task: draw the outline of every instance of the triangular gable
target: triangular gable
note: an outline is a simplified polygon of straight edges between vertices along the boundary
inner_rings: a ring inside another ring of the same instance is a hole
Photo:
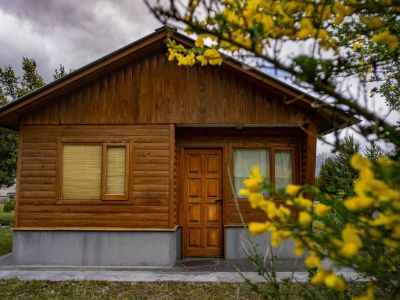
[[[109,72],[152,52],[164,46],[167,38],[171,38],[189,47],[193,45],[193,40],[175,31],[177,30],[167,26],[164,26],[153,33],[94,62],[82,68],[75,71],[68,75],[26,95],[0,108],[0,126],[17,130],[21,117],[45,103],[66,94],[70,91],[75,89]],[[267,89],[281,95],[283,100],[296,98],[295,102],[289,105],[299,106],[307,109],[312,108],[313,103],[321,103],[321,101],[302,92],[276,79],[251,68],[243,68],[243,64],[229,57],[225,56],[222,68],[246,80],[259,87]],[[325,105],[317,110],[313,108],[316,115],[318,131],[325,132],[341,126],[342,127],[349,126],[358,120],[339,110]]]

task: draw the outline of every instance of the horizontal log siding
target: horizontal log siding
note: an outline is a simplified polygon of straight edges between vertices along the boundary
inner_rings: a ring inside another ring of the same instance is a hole
[[[269,89],[262,88],[224,67],[202,66],[185,67],[177,66],[176,62],[168,62],[166,56],[166,50],[159,50],[111,71],[86,84],[84,84],[28,113],[23,119],[23,123],[28,125],[43,124],[169,124],[267,124],[275,125],[284,124],[303,124],[308,123],[311,115],[315,113],[301,106],[301,101],[277,93],[273,88]]]
[[[95,227],[142,228],[168,228],[169,220],[169,147],[170,127],[166,125],[86,126],[22,126],[23,139],[21,157],[21,172],[19,190],[18,227]],[[132,167],[130,171],[130,201],[125,204],[110,202],[102,204],[57,204],[56,160],[57,148],[57,141],[61,138],[70,138],[100,140],[105,139],[116,142],[120,140],[131,141],[133,148],[131,152]]]

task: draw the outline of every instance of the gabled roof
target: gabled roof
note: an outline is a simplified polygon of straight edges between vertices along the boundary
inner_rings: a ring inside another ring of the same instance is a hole
[[[194,45],[194,41],[186,36],[177,32],[175,28],[168,26],[163,26],[151,34],[146,36],[79,69],[7,104],[0,108],[0,126],[18,131],[19,125],[19,118],[29,111],[34,109],[40,105],[95,78],[108,71],[114,69],[159,47],[165,44],[168,38],[172,39],[185,46],[190,47]],[[262,87],[275,90],[287,96],[286,99],[296,99],[291,105],[301,105],[316,110],[318,133],[327,133],[339,128],[343,128],[359,122],[359,120],[339,109],[324,103],[320,100],[296,88],[262,72],[256,69],[246,65],[224,54],[223,67],[254,83]]]

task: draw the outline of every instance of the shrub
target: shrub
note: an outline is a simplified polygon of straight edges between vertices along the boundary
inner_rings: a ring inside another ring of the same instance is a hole
[[[14,200],[12,199],[10,200],[5,202],[4,205],[4,209],[3,207],[4,212],[12,212],[14,209]]]
[[[283,239],[293,238],[295,243],[294,252],[299,256],[308,253],[304,263],[310,270],[310,280],[312,284],[325,286],[337,293],[337,297],[341,298],[346,292],[346,285],[342,278],[335,273],[339,268],[347,267],[352,269],[369,282],[366,298],[353,298],[357,299],[373,299],[376,288],[381,293],[388,295],[396,294],[400,287],[400,163],[382,157],[376,162],[371,161],[356,154],[351,158],[351,165],[358,172],[358,176],[353,185],[354,195],[342,201],[323,193],[316,187],[291,185],[287,186],[285,193],[281,192],[278,196],[285,199],[285,203],[280,205],[273,199],[265,199],[262,193],[268,186],[264,184],[258,167],[253,168],[249,178],[243,181],[246,188],[240,194],[247,194],[252,208],[261,208],[266,214],[267,220],[263,223],[249,223],[249,231],[254,234],[259,234],[267,231],[271,233],[271,243],[273,247],[279,247]],[[336,222],[335,214],[343,216],[346,221],[342,225]],[[322,264],[323,259],[328,259],[329,265]],[[310,195],[315,201],[310,200]]]

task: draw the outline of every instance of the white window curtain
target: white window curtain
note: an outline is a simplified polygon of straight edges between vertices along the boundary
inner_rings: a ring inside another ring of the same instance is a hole
[[[281,189],[286,187],[287,185],[292,183],[292,156],[291,151],[275,151],[275,188],[277,189]]]
[[[262,177],[266,179],[269,183],[269,149],[234,149],[233,157],[234,163],[234,186],[236,195],[240,197],[239,190],[244,187],[242,183],[244,179],[248,178],[250,172],[252,168],[256,165],[260,166]]]

